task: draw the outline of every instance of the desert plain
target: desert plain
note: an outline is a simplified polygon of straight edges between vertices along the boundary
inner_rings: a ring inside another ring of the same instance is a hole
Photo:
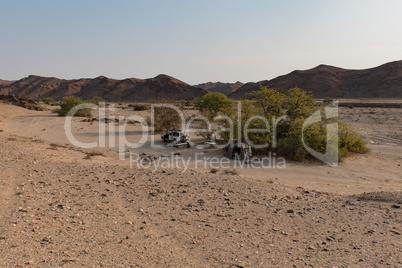
[[[105,132],[106,146],[88,149],[78,148],[67,139],[65,132],[65,118],[48,111],[34,111],[0,102],[0,201],[0,266],[64,267],[402,267],[402,121],[402,109],[390,108],[364,108],[340,107],[339,117],[354,126],[367,142],[371,152],[363,155],[352,155],[335,167],[316,161],[300,163],[286,160],[286,166],[258,168],[237,166],[235,161],[229,162],[230,168],[214,170],[201,161],[190,160],[185,168],[145,168],[131,160],[130,155],[141,155],[157,159],[164,155],[180,154],[180,159],[188,159],[197,155],[204,157],[223,157],[221,149],[201,147],[179,149],[163,145],[159,135],[149,135],[141,148],[119,148],[120,133],[112,137]],[[72,119],[72,132],[76,139],[86,143],[99,141],[99,130],[102,125],[119,129],[120,123],[105,124],[96,113],[97,120],[89,122],[78,117]],[[140,123],[124,125],[126,139],[134,144],[141,139],[143,127]],[[146,116],[149,111],[133,112],[126,104],[117,105],[108,115],[128,117],[132,115]],[[203,140],[191,133],[192,141],[203,145]],[[153,148],[149,142],[153,137],[159,148]],[[125,160],[118,159],[123,153]]]

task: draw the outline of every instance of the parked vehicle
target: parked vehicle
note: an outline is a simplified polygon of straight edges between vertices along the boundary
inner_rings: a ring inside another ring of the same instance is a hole
[[[163,142],[178,142],[182,140],[185,135],[183,131],[182,130],[178,130],[172,129],[173,130],[169,130],[161,135],[161,138]]]

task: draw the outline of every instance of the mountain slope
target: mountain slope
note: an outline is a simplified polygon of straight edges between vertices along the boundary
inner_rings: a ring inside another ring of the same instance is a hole
[[[309,70],[300,71],[298,70],[271,80],[266,80],[255,83],[247,83],[236,91],[229,95],[230,98],[237,99],[242,99],[247,97],[247,93],[258,90],[260,84],[270,88],[276,88],[283,92],[293,87],[298,87],[313,92],[315,98],[402,98],[402,61],[395,61],[374,68],[359,70],[349,70],[325,65],[321,65]]]
[[[210,82],[204,83],[197,85],[194,86],[197,87],[202,88],[204,89],[213,92],[218,92],[228,95],[235,91],[239,88],[244,85],[244,84],[238,81],[235,83],[230,83],[214,82]]]
[[[176,100],[180,99],[191,100],[204,95],[208,92],[203,89],[194,87],[172,77],[165,75],[159,75],[154,78],[146,79],[138,79],[132,78],[121,80],[112,79],[102,76],[92,79],[65,80],[56,78],[51,78],[31,75],[18,81],[13,82],[12,84],[0,86],[0,94],[13,94],[33,99],[38,98],[50,97],[56,100],[61,100],[64,96],[73,95],[86,99],[90,99],[96,96],[100,96],[107,101],[120,101],[143,102],[159,99],[165,99]]]
[[[12,83],[14,81],[9,81],[0,79],[0,87],[5,86],[6,86]]]

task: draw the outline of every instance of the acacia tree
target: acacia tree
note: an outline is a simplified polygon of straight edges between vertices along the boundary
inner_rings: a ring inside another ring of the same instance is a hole
[[[213,119],[214,118],[220,113],[222,113],[227,114],[230,109],[231,109],[233,105],[233,101],[223,94],[218,92],[211,92],[213,93],[208,93],[203,96],[195,101],[195,106],[201,113],[203,115],[209,119]]]
[[[317,103],[313,100],[311,92],[308,92],[296,87],[291,89],[287,93],[285,102],[285,106],[287,110],[286,114],[289,116],[290,120],[293,120],[297,118],[306,118],[312,114],[317,108]]]
[[[254,102],[257,109],[259,109],[263,116],[264,116],[268,119],[273,116],[278,116],[282,115],[283,109],[283,104],[286,96],[277,90],[272,88],[268,88],[260,85],[260,90],[252,92],[248,94]]]

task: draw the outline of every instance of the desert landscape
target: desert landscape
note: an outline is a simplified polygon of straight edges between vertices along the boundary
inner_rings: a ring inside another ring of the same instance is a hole
[[[402,0],[377,1],[162,1],[42,1],[20,0],[0,2],[0,267],[166,267],[269,268],[273,267],[362,268],[402,267],[402,34]]]
[[[35,111],[0,102],[0,155],[2,166],[0,185],[1,212],[0,233],[0,260],[2,266],[133,267],[401,267],[402,197],[402,138],[401,109],[340,107],[339,117],[359,130],[371,149],[369,154],[351,156],[334,168],[317,161],[301,162],[286,161],[286,168],[264,168],[236,167],[236,161],[230,161],[230,168],[211,172],[211,167],[192,160],[186,166],[174,168],[144,168],[131,161],[130,154],[143,155],[159,158],[167,154],[178,155],[184,160],[198,154],[208,157],[223,157],[222,149],[198,147],[179,149],[163,145],[159,135],[149,135],[145,145],[136,149],[124,148],[125,160],[118,160],[122,149],[114,146],[107,132],[107,143],[104,148],[84,149],[72,145],[66,137],[64,129],[65,118],[52,112],[53,106],[42,104],[44,111]],[[73,118],[72,131],[75,137],[82,142],[98,141],[100,124],[118,127],[120,123],[105,124],[95,112],[93,122],[77,117]],[[115,107],[108,112],[108,116],[146,116],[150,111],[134,111],[125,103],[114,103]],[[138,123],[124,125],[128,141],[135,143],[140,140],[143,126]],[[201,138],[191,133],[192,141],[202,144]],[[150,144],[152,137],[160,148],[154,148]],[[187,116],[197,112],[191,109],[185,111]],[[114,139],[117,145],[120,138],[118,134]],[[394,100],[381,100],[388,103]]]

